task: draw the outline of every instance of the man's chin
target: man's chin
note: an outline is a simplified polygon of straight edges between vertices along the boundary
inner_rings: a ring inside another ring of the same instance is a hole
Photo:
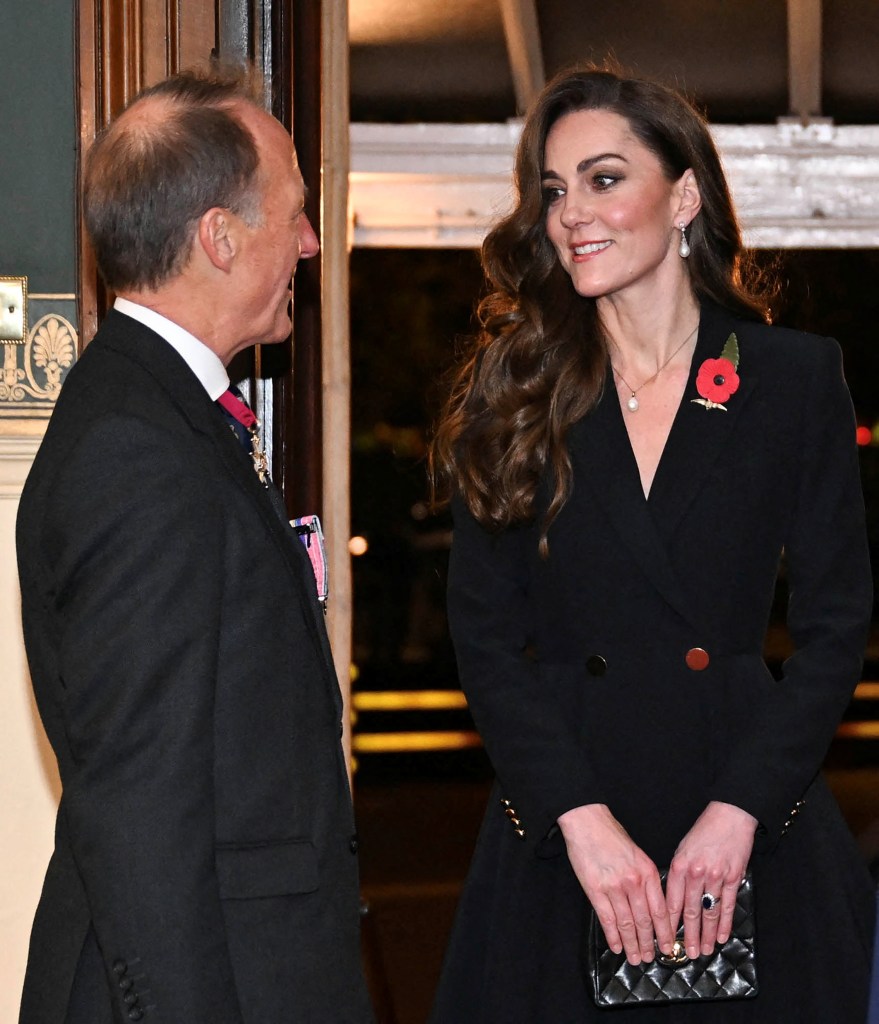
[[[274,330],[261,342],[264,344],[278,344],[284,342],[290,337],[292,330],[292,320],[289,314],[279,318]]]
[[[281,336],[272,336],[261,340],[259,343],[265,345],[277,345],[286,341],[291,336],[291,329],[289,329]]]

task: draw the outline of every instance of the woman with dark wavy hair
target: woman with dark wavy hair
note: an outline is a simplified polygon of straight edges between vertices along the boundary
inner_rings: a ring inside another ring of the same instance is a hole
[[[433,446],[434,485],[452,499],[455,527],[449,578],[449,615],[462,683],[498,778],[458,912],[432,1017],[434,1024],[565,1024],[595,1019],[597,1008],[587,962],[589,927],[632,967],[673,956],[705,965],[730,938],[741,881],[748,874],[756,903],[757,991],[735,978],[717,998],[637,1006],[640,1022],[860,1022],[865,1013],[873,901],[870,879],[819,768],[858,678],[871,611],[871,588],[852,410],[835,341],[767,325],[767,301],[742,281],[742,243],[724,175],[706,123],[684,98],[661,86],[587,66],[563,73],[547,86],[526,120],[516,160],[516,208],[487,235],[482,256],[491,291],[480,307],[481,332],[459,372]],[[775,680],[763,662],[763,642],[782,553],[790,589],[788,620],[794,651]]]

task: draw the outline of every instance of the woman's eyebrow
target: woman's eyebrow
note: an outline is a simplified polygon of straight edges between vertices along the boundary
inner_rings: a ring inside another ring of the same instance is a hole
[[[578,163],[576,170],[579,175],[589,170],[595,164],[608,159],[615,159],[623,162],[627,162],[626,158],[619,154],[611,152],[607,152],[583,160]],[[557,173],[550,169],[544,169],[541,175],[542,179],[555,178],[561,177]]]

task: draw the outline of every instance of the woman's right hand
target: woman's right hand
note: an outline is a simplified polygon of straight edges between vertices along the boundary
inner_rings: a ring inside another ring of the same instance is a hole
[[[658,871],[654,863],[633,841],[605,804],[589,804],[569,810],[558,818],[572,867],[601,924],[610,949],[617,953],[624,951],[629,962],[634,965],[653,960],[655,953],[654,939],[663,953],[671,953],[674,939]]]

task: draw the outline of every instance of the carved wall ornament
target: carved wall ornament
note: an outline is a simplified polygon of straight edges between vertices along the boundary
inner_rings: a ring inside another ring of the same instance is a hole
[[[3,362],[0,368],[0,418],[36,417],[46,418],[50,415],[67,372],[75,361],[77,349],[77,332],[71,321],[54,310],[40,317],[32,326],[23,345],[5,345],[2,349]]]

